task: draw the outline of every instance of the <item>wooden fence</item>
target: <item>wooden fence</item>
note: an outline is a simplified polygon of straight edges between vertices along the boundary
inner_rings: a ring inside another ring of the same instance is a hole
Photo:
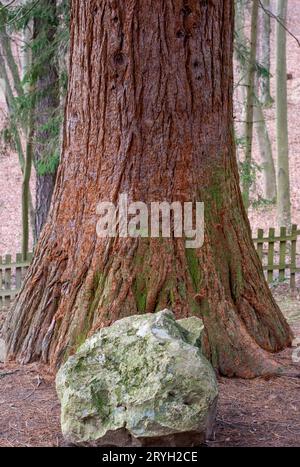
[[[288,279],[290,282],[291,289],[295,289],[296,285],[296,274],[300,272],[300,266],[297,260],[299,256],[297,248],[297,240],[300,235],[300,230],[298,230],[297,225],[293,225],[289,232],[284,226],[280,230],[280,234],[276,236],[274,228],[270,228],[267,234],[265,234],[263,229],[258,229],[256,238],[253,238],[259,256],[262,262],[268,283],[274,282],[275,280],[279,282]]]
[[[24,278],[31,261],[32,257],[32,253],[29,253],[27,262],[22,260],[22,254],[17,254],[15,262],[12,262],[12,255],[7,255],[4,257],[0,256],[0,307],[8,306],[15,297],[20,289]]]
[[[280,230],[280,234],[276,236],[274,228],[270,228],[266,234],[263,229],[258,229],[257,235],[253,240],[262,263],[268,282],[281,281],[289,280],[291,289],[295,289],[296,285],[296,274],[300,272],[300,264],[297,260],[300,255],[297,251],[297,240],[300,235],[300,230],[298,230],[297,225],[293,225],[289,232],[284,226]],[[12,262],[12,256],[7,254],[4,258],[0,256],[0,307],[8,305],[14,299],[21,287],[23,280],[32,258],[32,253],[28,256],[28,261],[22,261],[22,254],[16,254],[16,261]]]

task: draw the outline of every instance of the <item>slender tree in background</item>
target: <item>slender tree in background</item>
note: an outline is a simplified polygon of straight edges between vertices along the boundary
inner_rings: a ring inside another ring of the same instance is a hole
[[[29,273],[6,321],[5,331],[9,356],[25,362],[43,360],[57,366],[82,343],[86,336],[124,316],[155,311],[170,306],[178,317],[191,315],[202,316],[205,327],[202,344],[203,351],[222,374],[249,377],[280,371],[269,354],[284,348],[291,343],[291,331],[270,292],[251,238],[250,228],[241,197],[233,136],[232,100],[233,80],[232,64],[234,20],[233,3],[226,0],[209,2],[170,0],[112,2],[108,0],[72,0],[70,75],[66,112],[62,161],[59,169],[51,212],[38,243]],[[205,203],[206,217],[204,246],[197,250],[185,248],[185,238],[100,238],[96,235],[97,203],[108,200],[117,203],[120,193],[127,193],[130,201],[201,201]]]
[[[270,87],[271,68],[270,64],[271,44],[271,21],[269,12],[271,4],[270,0],[261,0],[260,17],[260,47],[259,62],[263,69],[263,73],[260,79],[260,99],[262,104],[266,107],[270,107],[274,102],[271,96]]]
[[[10,131],[16,147],[25,184],[23,182],[23,195],[29,190],[29,197],[30,217],[33,234],[34,242],[39,235],[48,213],[54,186],[56,172],[60,157],[62,117],[63,111],[63,97],[65,93],[66,69],[60,70],[60,66],[64,63],[68,41],[68,28],[69,6],[68,0],[43,0],[36,2],[25,0],[21,2],[11,2],[5,6],[0,1],[0,50],[2,59],[0,65],[0,75],[6,82],[6,88],[7,100],[10,118]],[[31,148],[33,161],[36,171],[36,212],[33,208],[28,179],[24,175],[25,162],[27,150],[25,146]],[[26,72],[21,76],[22,72],[12,52],[12,48],[21,53],[23,63],[31,55],[30,66],[25,66]],[[26,203],[23,198],[22,204],[23,212],[23,248],[28,242],[28,229],[26,225]],[[33,34],[21,41],[18,39],[21,33],[30,29],[28,25],[33,25]],[[29,145],[22,145],[22,141],[29,135],[32,140]],[[30,121],[33,128],[27,128]]]
[[[270,107],[273,102],[270,92],[270,66],[271,32],[270,9],[271,5],[270,0],[261,0],[259,11],[259,35],[258,39],[259,47],[259,68],[260,72],[257,78],[257,94],[254,106],[254,120],[259,149],[262,162],[261,167],[263,178],[263,198],[271,202],[276,201],[277,195],[276,173],[272,150],[272,146],[269,135],[265,117],[263,107]]]
[[[29,246],[29,212],[30,204],[29,206],[30,182],[32,168],[33,150],[33,133],[34,129],[33,116],[33,111],[30,109],[28,119],[28,126],[26,138],[26,145],[25,160],[23,177],[22,186],[22,256],[24,261],[28,260]]]
[[[238,84],[239,100],[242,105],[242,110],[245,106],[246,101],[247,79],[247,56],[248,52],[247,45],[247,39],[245,33],[245,16],[248,0],[235,0],[235,41],[234,54],[237,64],[238,75],[236,80]]]
[[[252,182],[252,154],[253,132],[253,111],[255,100],[255,82],[256,64],[258,20],[259,0],[252,0],[251,27],[250,49],[247,78],[247,91],[245,117],[245,159],[243,163],[242,189],[244,202],[246,210],[249,208],[250,202],[250,190]]]
[[[33,227],[35,215],[29,184],[31,171],[32,129],[27,126],[33,122],[26,112],[21,117],[18,115],[17,100],[24,100],[25,96],[21,75],[12,51],[11,39],[7,32],[6,24],[7,20],[7,10],[0,1],[0,77],[5,83],[5,93],[7,105],[10,127],[18,157],[21,171],[23,176],[22,197],[22,246],[23,256],[27,257],[29,237],[29,218]],[[28,63],[29,53],[28,48],[24,47],[23,59],[23,69]],[[25,151],[22,144],[22,137],[25,137],[26,143]],[[26,36],[24,41],[26,44]]]
[[[291,221],[290,183],[289,169],[288,125],[287,92],[287,72],[286,49],[286,29],[285,29],[287,14],[287,0],[277,0],[277,15],[278,19],[276,22],[276,128],[277,150],[277,181],[278,185],[277,194],[277,217],[278,225],[283,226],[291,226]]]
[[[258,97],[256,97],[254,108],[254,117],[255,127],[259,148],[261,159],[262,160],[261,167],[263,178],[263,196],[265,200],[272,201],[276,201],[277,192],[276,187],[276,173],[272,149],[272,145],[270,140],[266,123],[262,107]]]
[[[257,84],[259,76],[265,76],[265,71],[261,65],[255,62],[255,79],[254,83],[253,114],[254,125],[258,141],[261,159],[261,169],[263,177],[263,198],[272,202],[276,199],[276,174],[272,151],[272,147],[268,132],[264,114],[261,104],[258,98]],[[246,121],[245,111],[247,100],[247,80],[250,61],[249,60],[250,55],[247,38],[245,34],[245,13],[248,0],[236,0],[235,17],[235,56],[238,66],[237,86],[239,106],[240,105],[241,120]],[[245,131],[245,125],[240,126],[236,125],[239,140],[242,144],[241,145],[244,149]],[[244,179],[245,173],[242,169],[242,180]],[[251,172],[248,176],[252,182]],[[243,169],[243,163],[241,163],[242,168]]]
[[[234,76],[235,86],[235,98],[236,110],[240,117],[239,121],[236,123],[235,128],[237,144],[237,156],[242,168],[242,161],[244,156],[245,138],[244,132],[245,130],[245,116],[247,81],[247,70],[248,56],[247,39],[245,33],[245,13],[248,0],[235,0],[235,34],[234,51],[235,65],[236,63],[235,71],[236,75]]]
[[[31,104],[26,115],[26,123],[25,127],[26,129],[26,141],[25,156],[22,186],[22,253],[23,261],[28,260],[29,246],[29,229],[30,225],[29,220],[30,181],[32,168],[33,150],[33,135],[34,131],[33,108]],[[28,93],[32,93],[32,86],[26,82],[26,76],[32,65],[32,52],[29,45],[32,38],[32,28],[30,23],[24,28],[23,35],[23,42],[24,44],[22,52],[22,81],[26,83],[24,87],[25,94]]]
[[[55,183],[60,148],[58,142],[60,107],[59,72],[57,67],[55,42],[57,38],[58,19],[56,9],[56,0],[40,0],[39,7],[35,14],[34,21],[34,31],[33,56],[36,72],[36,80],[35,131],[34,160],[37,174],[36,181],[36,205],[35,228],[36,237],[39,238],[40,234],[48,215]]]

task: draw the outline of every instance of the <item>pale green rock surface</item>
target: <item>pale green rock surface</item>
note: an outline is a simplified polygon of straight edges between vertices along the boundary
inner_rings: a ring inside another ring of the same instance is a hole
[[[203,321],[200,319],[196,317],[189,317],[191,318],[186,318],[175,321],[187,332],[185,336],[185,340],[190,344],[198,347],[201,348],[201,339],[202,333],[204,329]]]
[[[214,372],[210,364],[201,353],[200,348],[190,344],[193,335],[176,322],[173,314],[168,309],[157,313],[133,316],[118,321],[108,328],[104,328],[85,342],[74,356],[70,357],[57,374],[56,385],[61,404],[61,422],[63,435],[68,442],[81,445],[94,446],[194,446],[202,443],[211,432],[215,416],[218,389]]]

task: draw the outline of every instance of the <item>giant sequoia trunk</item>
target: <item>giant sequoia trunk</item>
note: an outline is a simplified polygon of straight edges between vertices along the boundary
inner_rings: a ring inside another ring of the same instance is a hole
[[[196,0],[138,0],[118,2],[111,0],[72,0],[70,81],[66,110],[63,156],[57,179],[52,210],[37,247],[29,274],[6,323],[6,332],[9,355],[25,362],[41,359],[57,366],[91,333],[127,315],[150,312],[170,306],[178,317],[191,315],[202,316],[205,326],[203,350],[221,374],[251,377],[277,370],[269,352],[276,352],[291,343],[291,333],[266,284],[260,263],[252,243],[250,229],[241,199],[233,139],[232,92],[233,1],[227,0],[200,1]],[[120,193],[127,193],[130,200],[145,201],[204,201],[206,213],[205,245],[197,250],[186,250],[184,239],[98,238],[96,234],[96,206],[100,200],[117,202]]]

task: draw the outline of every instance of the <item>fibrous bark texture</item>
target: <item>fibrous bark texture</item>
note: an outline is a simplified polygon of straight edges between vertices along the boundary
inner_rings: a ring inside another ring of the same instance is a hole
[[[41,236],[29,274],[6,323],[6,332],[9,355],[25,362],[41,359],[57,366],[92,332],[126,315],[155,311],[168,307],[179,317],[195,315],[203,318],[205,328],[202,348],[215,367],[223,374],[252,377],[278,369],[268,355],[291,343],[291,333],[265,282],[261,265],[252,243],[250,229],[241,198],[233,137],[232,94],[233,2],[226,0],[197,1],[165,0],[128,0],[121,2],[110,0],[73,0],[72,5],[70,79],[67,99],[62,162],[59,169],[51,214]],[[130,201],[201,201],[205,203],[205,243],[198,250],[186,249],[184,238],[98,238],[96,234],[96,207],[100,200],[117,202],[120,193],[127,193]]]

